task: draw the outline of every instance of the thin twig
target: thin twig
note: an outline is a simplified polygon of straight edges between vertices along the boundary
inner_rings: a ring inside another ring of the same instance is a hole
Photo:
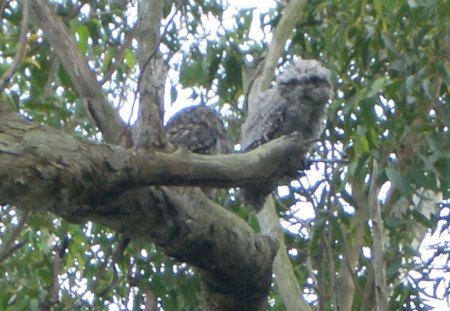
[[[68,15],[63,18],[63,21],[66,23],[70,21],[72,19],[78,15],[78,14],[84,6],[86,4],[90,1],[88,0],[83,0],[79,6],[75,7],[72,11],[68,13]]]
[[[124,252],[130,241],[129,237],[125,237],[120,240],[116,249],[113,253],[111,248],[109,248],[104,264],[101,271],[106,271],[107,266],[110,265],[113,271],[113,279],[110,284],[109,284],[98,293],[100,297],[104,296],[113,289],[117,285],[118,281],[118,273],[115,265],[122,257]],[[111,258],[111,262],[108,263],[108,258]],[[99,277],[98,281],[101,281],[101,277]]]
[[[104,85],[107,81],[109,81],[114,72],[115,72],[122,63],[123,57],[124,59],[126,49],[130,47],[133,39],[135,36],[135,32],[137,28],[136,25],[131,29],[131,31],[126,37],[124,42],[120,46],[117,52],[116,59],[116,63],[112,64],[108,71],[108,72],[105,73],[103,77],[99,82],[100,85]]]
[[[29,22],[29,0],[24,0],[23,3],[21,30],[20,34],[19,41],[14,59],[10,67],[0,79],[0,94],[2,93],[17,71],[19,65],[23,58],[25,54],[25,49],[27,41],[27,34]]]
[[[16,227],[13,231],[10,237],[4,241],[4,249],[0,251],[0,263],[2,262],[14,252],[25,244],[26,243],[22,241],[16,244],[14,244],[14,243],[23,229],[29,217],[29,212],[26,212],[19,221],[18,225]]]
[[[107,250],[105,252],[104,261],[98,269],[99,273],[97,274],[97,278],[92,287],[94,290],[100,297],[109,291],[109,290],[102,289],[100,288],[100,284],[103,280],[104,274],[108,271],[107,268],[110,263],[109,260],[112,256],[113,252],[112,247],[114,246],[111,244]],[[112,264],[114,267],[114,262]],[[109,288],[109,286],[106,287]]]
[[[350,164],[350,162],[349,160],[339,159],[307,159],[308,163],[318,163],[335,164]]]
[[[3,0],[0,0],[0,15],[2,15],[5,8],[7,4],[7,1]]]
[[[47,299],[43,300],[39,305],[39,311],[48,311],[53,310],[53,308],[59,301],[59,293],[60,289],[59,282],[59,276],[61,271],[62,265],[62,259],[64,256],[69,243],[69,238],[66,236],[59,244],[54,246],[53,250],[54,254],[54,258],[52,276],[52,286]]]
[[[65,254],[69,244],[69,238],[66,236],[59,246],[55,247],[55,252],[53,270],[53,284],[52,286],[50,300],[51,304],[54,304],[58,302],[59,284],[58,277],[60,273],[62,266],[62,260]]]
[[[17,250],[23,246],[24,246],[26,242],[22,241],[18,242],[18,243],[8,247],[3,250],[0,255],[0,263],[2,262],[11,255]]]

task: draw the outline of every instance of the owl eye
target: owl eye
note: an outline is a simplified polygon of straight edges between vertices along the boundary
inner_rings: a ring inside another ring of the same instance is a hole
[[[286,81],[283,81],[282,84],[288,86],[292,86],[298,84],[299,84],[300,81],[296,78],[292,78]]]
[[[308,80],[310,81],[308,82],[315,84],[320,82],[324,80],[317,76],[311,76]]]

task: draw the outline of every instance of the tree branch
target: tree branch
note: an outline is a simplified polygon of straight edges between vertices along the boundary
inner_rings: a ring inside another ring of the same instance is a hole
[[[2,262],[15,251],[21,247],[25,244],[24,242],[20,242],[16,243],[15,242],[17,238],[23,229],[28,219],[29,213],[25,211],[25,214],[20,218],[19,222],[9,238],[4,240],[3,243],[4,248],[0,250],[0,263]]]
[[[30,4],[30,11],[33,21],[44,31],[45,35],[52,46],[70,78],[78,94],[84,101],[87,113],[90,117],[92,122],[100,129],[106,142],[114,144],[118,144],[129,145],[130,135],[119,115],[115,110],[108,102],[103,92],[92,71],[89,67],[85,58],[81,53],[74,39],[70,34],[66,26],[50,7],[48,3],[44,0],[33,0]],[[21,0],[22,3],[27,0]]]
[[[7,4],[7,1],[5,0],[0,0],[0,15],[2,15],[5,8]]]
[[[173,153],[134,151],[127,150],[120,147],[104,144],[87,143],[55,129],[39,125],[22,119],[15,112],[0,114],[0,201],[23,205],[49,204],[47,198],[50,193],[56,203],[55,208],[69,198],[72,203],[91,204],[99,202],[113,194],[150,185],[192,186],[215,187],[253,186],[257,184],[275,184],[283,176],[295,173],[297,155],[308,149],[307,145],[303,144],[296,133],[274,140],[248,153],[225,155],[204,155],[196,154],[180,149]],[[45,202],[39,202],[41,196]],[[35,183],[40,185],[37,189]]]
[[[359,261],[359,256],[364,240],[364,233],[366,224],[368,220],[368,211],[364,209],[358,209],[353,217],[350,221],[349,228],[344,232],[345,244],[345,250],[336,280],[337,285],[334,289],[334,293],[338,310],[347,311],[351,311],[353,306],[353,302],[355,294],[355,278],[354,274]],[[354,198],[360,202],[365,199],[363,191],[358,192],[354,191]]]
[[[271,281],[271,268],[278,244],[274,240],[258,235],[239,217],[212,202],[198,188],[183,188],[149,187],[144,185],[157,184],[194,185],[207,178],[217,168],[215,184],[235,184],[251,182],[253,170],[262,179],[257,162],[263,161],[275,171],[279,168],[274,164],[271,153],[279,154],[279,148],[289,155],[289,148],[285,147],[292,143],[293,137],[285,138],[271,143],[271,147],[259,148],[250,153],[228,156],[203,156],[181,151],[170,154],[158,153],[136,153],[111,145],[86,143],[53,129],[20,119],[16,113],[0,114],[0,203],[10,203],[23,210],[44,211],[52,212],[72,222],[92,221],[107,226],[128,237],[154,243],[161,247],[166,254],[180,261],[191,264],[200,269],[207,302],[216,304],[206,306],[204,310],[264,310]],[[244,162],[238,169],[232,167],[240,162]]]
[[[258,222],[264,233],[276,239],[279,244],[279,248],[273,264],[273,271],[276,277],[275,279],[279,292],[283,299],[287,311],[288,310],[311,310],[303,297],[302,292],[294,273],[293,274],[292,265],[288,257],[285,243],[284,234],[280,227],[273,200],[273,196],[269,196],[266,202],[266,205],[271,205],[271,207],[266,209],[265,214],[261,213],[257,214]]]
[[[251,114],[253,107],[258,104],[255,100],[258,94],[268,89],[272,80],[280,58],[283,55],[286,42],[291,34],[293,29],[302,16],[303,9],[307,2],[306,0],[291,0],[283,10],[283,14],[274,32],[272,40],[268,48],[264,61],[259,64],[262,66],[260,73],[256,78],[252,84],[249,96],[249,103],[248,112]]]
[[[176,188],[144,188],[118,196],[110,202],[91,211],[90,219],[102,223],[128,236],[155,243],[163,249],[166,254],[180,261],[191,264],[200,269],[203,281],[203,290],[207,297],[206,302],[219,301],[220,304],[204,306],[203,310],[263,310],[270,286],[272,261],[276,252],[277,242],[257,234],[239,217],[208,200],[200,189]]]
[[[139,17],[138,22],[138,33],[137,38],[139,43],[138,50],[138,59],[141,72],[138,81],[138,89],[140,96],[138,115],[138,123],[135,144],[137,147],[146,149],[155,148],[163,148],[167,143],[164,133],[163,124],[164,93],[167,70],[162,60],[158,54],[158,50],[160,39],[160,30],[163,13],[163,0],[146,0],[139,3],[138,12]]]
[[[23,0],[22,2],[23,6],[22,15],[21,29],[19,39],[15,56],[11,65],[8,69],[0,79],[0,94],[3,93],[5,88],[16,72],[19,65],[23,58],[25,54],[25,50],[27,39],[27,34],[29,23],[29,0]],[[3,13],[3,8],[1,8],[0,13]],[[0,4],[0,8],[4,6],[4,4]]]
[[[279,248],[278,253],[274,261],[274,270],[276,281],[287,310],[297,311],[310,310],[309,306],[303,297],[301,289],[296,280],[294,272],[287,253],[284,241],[284,234],[279,223],[272,197],[269,196],[264,207],[258,215],[258,220],[262,233],[267,234],[272,237],[277,239],[282,247]],[[283,15],[275,30],[264,61],[260,63],[261,67],[256,70],[260,73],[251,84],[251,89],[247,91],[248,97],[248,116],[255,110],[254,106],[258,104],[255,100],[258,94],[268,89],[271,82],[280,57],[282,56],[287,39],[289,38],[295,25],[300,19],[303,8],[307,0],[291,0],[287,6],[283,11]]]
[[[388,297],[386,275],[386,268],[384,240],[384,227],[378,200],[378,194],[379,192],[377,178],[378,180],[378,165],[374,159],[369,192],[369,205],[370,217],[372,221],[372,232],[373,236],[372,255],[373,268],[376,272],[374,276],[375,283],[376,311],[384,311],[388,310]]]

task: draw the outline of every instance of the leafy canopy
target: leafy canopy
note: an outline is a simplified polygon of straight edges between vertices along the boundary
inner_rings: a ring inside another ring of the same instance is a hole
[[[311,157],[318,174],[290,182],[277,201],[277,209],[286,229],[286,241],[298,281],[310,301],[328,311],[334,303],[333,294],[335,284],[350,251],[358,259],[353,277],[356,287],[353,296],[353,309],[361,309],[370,299],[370,286],[373,275],[370,250],[372,243],[371,227],[365,212],[370,181],[375,180],[381,191],[386,240],[387,280],[391,291],[389,300],[392,310],[420,310],[428,308],[430,298],[442,299],[450,294],[449,248],[450,140],[449,134],[450,116],[449,94],[450,8],[444,0],[396,1],[322,1],[307,1],[302,17],[286,47],[281,64],[295,57],[321,59],[335,74],[336,96],[330,105],[326,132]],[[48,214],[24,214],[7,205],[1,207],[0,219],[1,249],[17,247],[0,265],[0,310],[34,310],[57,288],[60,302],[54,310],[101,309],[114,305],[139,310],[143,304],[143,294],[151,292],[165,310],[194,310],[198,304],[199,283],[195,272],[184,264],[174,262],[152,246],[133,242],[124,250],[124,238],[97,224],[74,225]],[[204,102],[222,112],[230,132],[237,142],[240,127],[245,117],[245,93],[252,70],[263,56],[268,42],[281,17],[282,7],[278,4],[264,12],[253,9],[230,9],[223,0],[200,1],[164,1],[164,28],[159,50],[171,68],[168,81],[171,101],[180,102],[187,89],[193,102]],[[119,109],[130,111],[138,74],[134,36],[136,1],[69,1],[52,1],[54,8],[69,28],[111,102]],[[99,139],[97,131],[89,122],[72,82],[41,31],[33,26],[29,30],[26,54],[3,96],[26,116],[36,121],[88,139]],[[16,51],[23,8],[15,1],[8,1],[3,12],[0,39],[0,75],[7,70]],[[240,205],[234,189],[216,198],[257,228],[255,219]],[[438,240],[426,262],[416,245],[425,237],[423,233],[417,238],[418,228],[424,228],[423,232],[435,232]],[[284,310],[281,298],[275,288],[269,297],[273,310]],[[442,195],[437,208],[426,206],[426,195]],[[261,38],[251,37],[257,21],[260,26]],[[373,161],[378,162],[380,175],[373,176]],[[433,270],[438,264],[443,271],[438,277]],[[305,219],[304,215],[308,209],[313,211],[311,218]]]

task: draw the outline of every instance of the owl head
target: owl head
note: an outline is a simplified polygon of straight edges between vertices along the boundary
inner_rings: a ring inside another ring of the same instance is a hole
[[[168,122],[165,128],[170,142],[176,146],[190,150],[192,152],[202,154],[220,154],[229,153],[232,149],[232,144],[220,116],[212,109],[203,105],[198,105],[185,108],[174,115]]]
[[[308,100],[317,105],[325,105],[328,100],[332,95],[333,89],[330,77],[332,73],[317,60],[305,60],[301,59],[292,66],[288,67],[277,79],[276,83],[281,96],[290,102],[297,102],[300,100]]]

